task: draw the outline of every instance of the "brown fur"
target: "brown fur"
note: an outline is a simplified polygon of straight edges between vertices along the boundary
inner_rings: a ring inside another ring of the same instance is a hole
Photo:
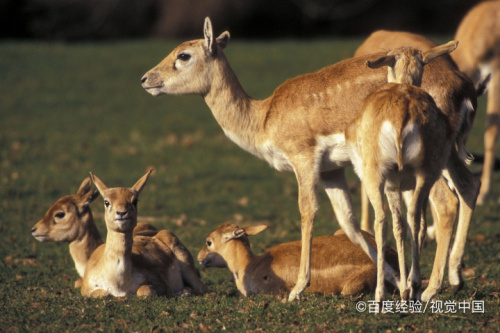
[[[451,152],[447,167],[448,180],[439,179],[432,189],[429,197],[435,216],[436,235],[438,244],[433,268],[428,287],[422,295],[422,300],[428,300],[441,290],[451,240],[453,227],[458,214],[457,235],[450,255],[449,268],[449,279],[454,291],[461,289],[463,285],[461,273],[464,252],[467,235],[479,188],[481,183],[467,170],[462,161],[466,158],[465,142],[472,126],[475,113],[468,113],[462,125],[456,120],[460,115],[460,105],[453,105],[454,114],[449,113],[450,109],[443,106],[441,93],[452,94],[447,97],[459,102],[461,96],[469,96],[475,111],[476,101],[473,83],[463,74],[457,71],[457,67],[450,57],[446,55],[437,58],[425,67],[422,82],[422,88],[434,98],[437,106],[447,117],[452,130],[452,135],[455,139],[455,148]],[[434,42],[420,35],[405,32],[380,30],[371,34],[356,51],[354,55],[360,57],[384,49],[393,49],[405,46],[410,46],[426,51],[437,46]],[[436,77],[436,84],[432,90],[426,86],[426,75],[432,70],[436,70],[441,74]],[[452,177],[453,186],[451,189],[445,184]],[[368,214],[365,214],[364,225],[368,223]],[[369,205],[365,195],[364,206]],[[454,53],[458,51],[464,46],[460,45]],[[365,207],[363,211],[368,212]]]
[[[141,225],[134,236],[134,232],[137,222],[137,202],[138,196],[146,182],[151,170],[131,188],[108,188],[93,174],[93,180],[104,199],[105,205],[105,218],[108,231],[106,243],[97,248],[88,261],[83,280],[82,295],[87,297],[120,296],[135,294],[142,296],[160,295],[183,292],[188,284],[196,293],[203,293],[207,290],[201,281],[195,268],[193,259],[187,250],[173,234],[166,230],[157,231],[148,226]]]
[[[228,137],[245,150],[267,161],[279,171],[294,171],[298,182],[299,192],[299,208],[301,215],[302,245],[300,273],[295,288],[290,292],[289,300],[297,299],[309,282],[312,230],[317,209],[316,187],[320,181],[327,192],[339,223],[353,242],[361,247],[375,261],[377,253],[363,237],[354,216],[349,192],[343,169],[351,163],[343,139],[344,129],[358,113],[365,97],[386,82],[386,70],[368,70],[363,63],[371,57],[352,58],[312,73],[299,76],[284,83],[267,99],[257,100],[250,98],[242,88],[222,51],[230,37],[227,31],[215,40],[209,18],[205,21],[205,39],[184,43],[175,48],[165,59],[143,76],[141,85],[154,96],[162,94],[198,94],[204,97],[214,116]],[[437,104],[449,119],[458,148],[462,148],[476,105],[476,96],[471,82],[458,71],[444,71],[431,63],[424,74],[422,87],[434,97]],[[467,175],[471,173],[453,155],[450,167],[460,180],[466,179],[460,189],[462,193],[470,191],[461,219],[470,220],[475,199],[474,190],[466,187],[471,187]],[[384,265],[386,269],[386,279],[397,285],[397,278],[390,266]],[[464,98],[470,99],[470,108],[464,116],[460,111]]]
[[[401,213],[400,194],[404,191],[409,192],[408,207],[408,221],[411,231],[412,266],[411,271],[411,285],[408,291],[405,271],[401,270],[400,291],[402,297],[416,299],[421,283],[419,263],[421,246],[425,235],[425,208],[431,187],[441,175],[451,150],[451,129],[445,115],[438,109],[430,95],[419,87],[424,69],[424,65],[441,54],[450,52],[456,48],[457,42],[451,42],[425,52],[409,47],[403,47],[390,51],[386,55],[367,62],[369,68],[388,67],[388,83],[367,97],[358,116],[346,129],[346,140],[351,148],[351,154],[355,169],[363,182],[375,212],[375,232],[379,252],[385,245],[387,224],[383,204],[383,196],[385,190],[393,218],[393,226],[399,257],[399,267],[405,267],[404,245],[406,236],[406,222]],[[376,300],[380,301],[385,299],[384,283],[377,283]],[[383,279],[384,273],[379,265],[378,279]],[[378,259],[380,266],[384,262],[383,254]]]
[[[240,228],[235,225],[222,225],[207,236],[207,243],[211,242],[211,246],[205,245],[198,255],[198,262],[207,267],[228,267],[233,274],[239,291],[246,296],[257,293],[275,294],[292,290],[297,281],[300,260],[301,242],[297,241],[282,244],[274,247],[264,254],[256,256],[251,252],[248,237],[249,233],[254,236],[255,232],[243,232],[246,228]],[[305,291],[313,293],[350,295],[374,291],[376,279],[376,267],[372,260],[358,247],[353,244],[341,229],[334,235],[317,237],[313,238],[311,265],[311,282]],[[388,261],[394,269],[398,271],[397,256],[395,251],[389,248],[386,251]],[[374,246],[376,245],[373,237],[365,232],[366,239]],[[241,230],[242,232],[236,237],[229,236]],[[253,226],[265,230],[267,226]]]
[[[489,82],[487,86],[488,94],[486,111],[487,115],[486,129],[484,135],[484,160],[481,181],[481,187],[477,202],[479,205],[484,203],[491,187],[491,180],[495,157],[495,148],[500,126],[500,1],[484,1],[472,8],[462,20],[455,34],[455,39],[459,40],[461,47],[451,55],[458,67],[470,77],[477,86],[484,85],[484,81],[488,80],[487,76],[490,75]],[[489,67],[485,72],[480,69],[485,66]]]
[[[97,190],[91,191],[91,180],[88,176],[82,183],[76,194],[65,196],[56,201],[49,209],[42,220],[36,223],[31,230],[32,234],[38,241],[69,242],[70,253],[80,276],[75,282],[75,287],[80,288],[83,281],[84,270],[91,255],[103,242],[93,218],[90,203],[97,198],[99,194]],[[193,258],[189,252],[175,235],[166,230],[160,231],[148,223],[139,222],[133,231],[134,240],[141,238],[140,244],[148,241],[144,236],[152,237],[160,233],[157,238],[169,248],[168,252],[172,252],[179,261],[181,266],[184,281],[194,289],[199,287]],[[139,254],[140,246],[133,246],[132,252]],[[64,213],[64,217],[59,218],[57,213]]]
[[[49,209],[41,220],[35,224],[31,230],[33,237],[40,241],[68,242],[71,255],[78,273],[82,277],[88,260],[95,249],[104,243],[95,224],[89,204],[98,196],[97,190],[91,191],[91,181],[89,176],[82,183],[76,194],[65,196],[56,201]],[[81,287],[82,279],[80,278],[75,281],[75,287]]]

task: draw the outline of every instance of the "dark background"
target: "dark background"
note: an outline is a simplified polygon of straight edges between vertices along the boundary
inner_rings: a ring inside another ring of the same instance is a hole
[[[288,0],[0,0],[0,38],[19,39],[36,39],[70,41],[148,37],[172,38],[201,37],[204,16],[211,16],[216,34],[228,29],[237,38],[281,38],[286,37],[303,38],[335,36],[355,36],[366,35],[374,30],[382,28],[403,30],[425,34],[453,34],[461,19],[470,8],[480,1],[466,0]]]

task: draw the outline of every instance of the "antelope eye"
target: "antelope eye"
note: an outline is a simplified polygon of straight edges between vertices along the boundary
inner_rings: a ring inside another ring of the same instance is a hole
[[[212,244],[212,242],[208,240],[207,239],[206,244],[209,248]]]
[[[57,213],[56,212],[55,217],[59,219],[64,218],[66,214],[64,213],[66,212],[62,212],[62,211]]]
[[[191,57],[191,55],[186,53],[180,53],[177,58],[182,61],[188,61]]]
[[[104,204],[106,208],[109,207],[110,203],[110,202],[106,200],[105,199]]]

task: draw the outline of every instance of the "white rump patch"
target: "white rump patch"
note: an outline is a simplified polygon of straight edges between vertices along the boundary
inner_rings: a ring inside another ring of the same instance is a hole
[[[413,164],[420,163],[422,146],[419,129],[415,122],[406,126],[403,132],[403,164]]]
[[[398,163],[397,131],[389,121],[385,121],[382,125],[379,137],[380,160],[384,168],[389,168],[393,165]],[[400,147],[402,156],[403,165],[419,163],[420,162],[422,146],[418,126],[414,123],[405,126],[402,134],[403,138],[402,147]]]
[[[396,133],[395,129],[392,124],[388,121],[384,121],[381,127],[378,140],[379,142],[380,155],[380,159],[381,165],[383,165],[385,169],[390,168],[393,164],[397,164],[398,158],[398,154],[396,144]]]

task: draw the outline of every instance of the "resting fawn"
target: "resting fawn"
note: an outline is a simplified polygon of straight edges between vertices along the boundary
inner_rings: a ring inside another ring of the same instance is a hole
[[[251,250],[248,236],[255,235],[267,229],[267,225],[259,225],[242,228],[231,224],[225,224],[219,226],[207,236],[205,245],[198,255],[198,261],[205,267],[227,267],[233,275],[238,289],[245,296],[261,292],[270,293],[289,292],[296,283],[300,261],[301,243],[298,241],[281,244],[258,256],[254,255]],[[365,254],[361,248],[353,244],[341,229],[334,235],[315,237],[312,242],[311,281],[306,291],[315,293],[351,295],[374,290],[376,279],[376,267],[372,260]],[[389,247],[386,251],[389,264],[397,271],[397,254]],[[375,240],[370,234],[364,233],[365,238],[375,247]]]
[[[133,235],[133,230],[137,223],[137,208],[138,198],[152,170],[149,170],[132,188],[108,188],[97,176],[90,174],[93,181],[104,200],[105,212],[105,219],[108,233],[106,243],[97,248],[88,261],[83,280],[82,295],[90,297],[117,296],[124,296],[134,294],[141,296],[161,295],[185,292],[187,284],[197,293],[204,293],[207,289],[200,280],[199,275],[194,266],[194,262],[188,251],[174,235],[166,230],[158,231],[153,237],[149,233]]]

